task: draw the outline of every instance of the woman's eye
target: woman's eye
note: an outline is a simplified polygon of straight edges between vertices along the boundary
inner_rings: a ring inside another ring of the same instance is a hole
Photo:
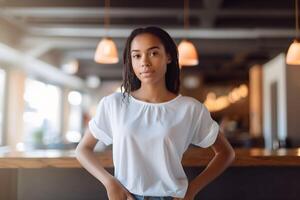
[[[151,56],[155,56],[159,53],[155,52],[151,52],[150,54]]]
[[[132,55],[132,57],[136,59],[140,57],[140,55],[136,54],[137,55]]]

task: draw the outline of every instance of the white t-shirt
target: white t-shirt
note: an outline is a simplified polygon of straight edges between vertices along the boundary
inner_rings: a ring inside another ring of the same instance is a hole
[[[183,154],[191,143],[200,147],[206,148],[213,144],[219,132],[219,126],[211,117],[209,112],[204,105],[194,98],[180,95],[169,101],[161,103],[151,103],[139,100],[131,96],[128,103],[126,98],[122,101],[122,93],[117,92],[101,99],[97,108],[96,114],[89,123],[90,130],[94,137],[107,145],[112,144],[114,171],[114,176],[132,193],[147,196],[168,196],[184,198],[188,185],[188,180],[181,163]]]

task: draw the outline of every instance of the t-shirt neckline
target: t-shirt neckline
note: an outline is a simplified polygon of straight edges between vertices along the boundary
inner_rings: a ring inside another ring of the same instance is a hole
[[[154,103],[148,102],[141,100],[140,100],[136,98],[131,95],[130,94],[131,99],[132,99],[136,102],[147,105],[157,106],[166,105],[171,103],[175,101],[181,97],[183,95],[179,94],[177,96],[170,100],[164,102],[158,103]]]

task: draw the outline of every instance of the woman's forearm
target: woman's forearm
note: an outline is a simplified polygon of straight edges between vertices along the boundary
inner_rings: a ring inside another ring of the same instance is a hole
[[[114,177],[108,172],[105,169],[101,164],[99,161],[99,160],[93,151],[94,150],[84,147],[77,147],[76,150],[76,157],[83,167],[90,173],[95,177],[106,187]]]
[[[223,172],[233,161],[235,157],[234,151],[230,151],[228,152],[224,152],[216,154],[213,159],[212,159],[204,170],[194,179],[190,182],[188,190],[191,190],[195,195],[200,191],[208,184],[211,182]]]

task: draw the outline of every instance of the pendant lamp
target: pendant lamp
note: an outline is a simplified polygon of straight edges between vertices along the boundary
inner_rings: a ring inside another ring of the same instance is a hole
[[[193,66],[198,65],[199,61],[198,60],[198,56],[197,51],[195,47],[192,42],[188,41],[187,39],[183,39],[179,44],[178,46],[179,62],[180,67],[185,66]],[[184,0],[184,30],[188,30],[189,26],[189,0]]]
[[[290,46],[288,50],[288,52],[286,58],[286,63],[289,65],[300,65],[300,51],[299,34],[298,16],[298,0],[295,0],[295,6],[296,30],[296,38]]]
[[[102,39],[97,46],[97,48],[94,57],[94,61],[101,64],[113,64],[118,63],[119,59],[118,57],[118,53],[116,45],[113,40],[109,37],[104,37]],[[104,24],[106,31],[109,29],[109,22],[110,24],[109,18],[109,14],[110,0],[105,0],[104,19]]]

